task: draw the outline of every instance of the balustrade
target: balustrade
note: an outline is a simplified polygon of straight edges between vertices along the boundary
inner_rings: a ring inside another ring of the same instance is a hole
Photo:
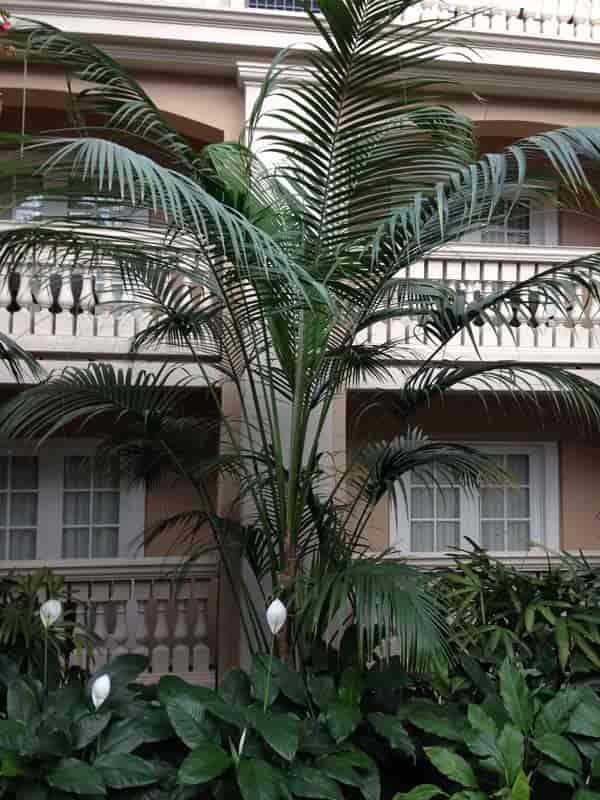
[[[213,656],[208,641],[208,606],[216,587],[216,566],[213,560],[201,561],[189,566],[182,577],[178,575],[179,560],[170,558],[142,558],[132,560],[80,561],[60,561],[47,565],[66,579],[69,599],[75,606],[76,619],[81,626],[92,632],[97,642],[92,657],[82,652],[73,655],[70,662],[75,666],[97,669],[113,657],[127,653],[143,654],[148,660],[148,669],[141,677],[142,682],[153,682],[167,674],[176,674],[188,681],[211,686],[214,682]],[[18,565],[18,572],[28,572],[40,565],[33,562]]]

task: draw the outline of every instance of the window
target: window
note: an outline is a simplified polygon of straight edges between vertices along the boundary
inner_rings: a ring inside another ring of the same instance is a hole
[[[477,492],[469,492],[449,483],[447,477],[434,471],[430,476],[425,477],[412,474],[404,482],[405,492],[397,491],[397,512],[392,508],[391,517],[392,543],[402,551],[413,553],[444,553],[456,548],[468,548],[468,539],[472,539],[491,552],[526,553],[535,543],[557,549],[559,541],[558,486],[558,460],[556,444],[552,443],[530,445],[504,444],[476,445],[491,455],[514,478],[511,484],[483,484]]]
[[[496,208],[496,215],[506,215],[503,221],[489,226],[481,231],[481,241],[485,243],[524,244],[530,244],[530,230],[531,226],[530,207],[529,203],[521,203],[515,206],[511,210],[509,204],[505,201],[501,201]]]
[[[136,554],[144,523],[144,489],[132,489],[121,481],[116,465],[103,469],[93,460],[93,442],[74,443],[60,440],[34,454],[29,446],[9,442],[0,447],[0,560],[45,560],[131,557]]]
[[[559,244],[559,229],[558,206],[551,198],[546,201],[522,201],[511,210],[509,202],[501,201],[497,207],[498,215],[506,214],[504,219],[486,227],[463,236],[463,241],[474,243],[520,246],[534,245],[555,246]]]

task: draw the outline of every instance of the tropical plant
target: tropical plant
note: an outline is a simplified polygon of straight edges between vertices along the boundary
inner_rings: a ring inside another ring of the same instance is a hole
[[[600,795],[600,700],[591,687],[568,687],[540,695],[527,686],[527,673],[507,658],[499,671],[499,682],[480,705],[470,704],[466,714],[454,708],[420,700],[408,704],[401,713],[402,718],[425,733],[424,753],[438,775],[444,776],[442,787],[431,783],[414,787],[405,793],[396,795],[395,800],[426,800],[438,796],[450,796],[458,800],[483,800],[490,796],[522,800],[540,795],[577,800],[596,800]]]
[[[57,688],[70,670],[70,658],[75,653],[86,653],[91,657],[93,634],[76,621],[74,604],[69,603],[65,581],[46,567],[27,574],[10,574],[0,579],[0,659],[15,665],[22,674],[44,681],[44,676],[47,672],[49,686]],[[51,598],[61,601],[63,609],[61,616],[49,629],[45,630],[40,617],[40,609],[44,601]]]
[[[42,800],[61,797],[65,800],[82,797],[148,797],[148,787],[153,787],[157,798],[167,797],[182,800],[187,796],[176,787],[176,765],[157,759],[155,754],[151,761],[143,757],[143,747],[174,738],[174,734],[164,710],[154,701],[145,699],[141,689],[131,683],[145,669],[145,659],[138,656],[121,656],[106,665],[99,675],[92,676],[88,688],[78,683],[65,685],[48,693],[36,679],[30,676],[18,676],[7,661],[0,664],[0,681],[6,686],[8,699],[6,717],[0,720],[0,794],[8,800],[27,798]],[[102,704],[92,703],[94,683],[99,676],[110,675],[111,692]]]
[[[333,622],[347,619],[356,626],[358,652],[369,657],[382,638],[395,634],[403,664],[421,669],[444,649],[444,615],[419,576],[406,565],[366,554],[365,529],[374,506],[414,469],[473,489],[484,475],[498,481],[498,467],[475,448],[431,440],[411,423],[411,415],[432,398],[459,387],[535,399],[537,390],[548,392],[558,413],[571,413],[596,426],[600,410],[598,388],[580,375],[558,366],[495,361],[466,363],[444,362],[444,347],[463,332],[475,342],[473,325],[509,326],[516,313],[530,317],[530,303],[566,312],[578,290],[594,301],[600,298],[597,255],[549,268],[525,280],[471,300],[440,282],[406,277],[410,265],[442,245],[503,218],[520,202],[546,193],[545,175],[561,181],[574,203],[595,195],[584,167],[598,160],[599,129],[560,129],[520,141],[500,154],[478,156],[476,134],[469,120],[434,99],[440,77],[426,77],[427,67],[443,52],[445,21],[400,25],[395,21],[415,0],[319,0],[320,14],[307,12],[323,43],[306,54],[303,80],[289,87],[286,50],[273,62],[248,125],[248,143],[210,145],[199,152],[169,124],[145,92],[124,68],[83,38],[29,21],[15,20],[5,39],[28,61],[65,65],[73,129],[56,136],[4,137],[24,146],[16,158],[2,163],[8,208],[33,194],[27,178],[38,176],[35,197],[61,197],[90,211],[19,225],[0,233],[0,269],[8,276],[34,261],[51,252],[54,270],[110,275],[110,291],[96,298],[125,313],[144,312],[146,325],[132,341],[135,352],[167,344],[187,350],[196,373],[219,408],[225,392],[236,397],[237,411],[220,415],[221,453],[210,457],[203,445],[215,433],[183,410],[189,376],[172,368],[148,375],[100,363],[69,369],[18,395],[4,407],[0,419],[3,435],[46,439],[71,424],[83,431],[100,418],[120,420],[101,440],[100,455],[118,457],[132,481],[151,481],[167,471],[188,479],[198,492],[198,507],[163,522],[185,529],[192,556],[197,527],[208,523],[238,601],[243,627],[252,648],[268,649],[261,611],[268,596],[280,596],[291,613],[278,641],[284,658],[305,652],[305,642],[325,637]],[[336,394],[370,376],[396,382],[400,437],[372,444],[341,466],[324,439]],[[251,149],[268,98],[280,132],[266,144],[278,168],[269,171]],[[366,334],[374,324],[417,318],[414,340],[371,343]],[[216,473],[237,480],[240,493],[231,509],[218,513],[207,486]],[[254,593],[233,580],[235,555],[240,552],[256,582]],[[139,214],[124,218],[122,207],[147,210],[149,223]],[[83,79],[87,88],[75,93],[72,78]]]
[[[525,668],[535,672],[538,685],[556,687],[575,683],[595,684],[600,663],[600,576],[582,555],[563,554],[553,563],[549,557],[547,567],[533,574],[501,562],[474,544],[472,551],[455,553],[452,566],[434,575],[435,590],[444,596],[450,618],[449,640],[458,657],[452,665],[441,663],[431,683],[439,696],[458,699],[462,692],[469,701],[475,692],[485,692],[506,657],[514,658]]]
[[[177,734],[189,752],[180,765],[178,776],[179,784],[224,800],[283,800],[291,798],[319,798],[337,800],[347,797],[377,800],[381,797],[380,769],[384,759],[391,761],[401,752],[411,759],[414,754],[413,745],[398,716],[381,709],[381,687],[401,686],[403,673],[397,666],[365,672],[355,666],[336,672],[311,669],[299,673],[280,660],[262,655],[255,656],[249,675],[239,669],[230,670],[217,692],[189,684],[174,676],[162,677],[159,683],[158,695]]]

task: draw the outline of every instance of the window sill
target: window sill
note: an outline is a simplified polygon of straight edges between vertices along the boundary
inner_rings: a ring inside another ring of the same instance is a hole
[[[530,551],[514,552],[489,552],[490,557],[505,564],[517,567],[529,572],[545,571],[549,564],[554,567],[560,566],[561,556],[555,552],[547,552],[540,548],[534,548]],[[386,559],[402,561],[422,569],[431,569],[446,568],[454,564],[454,555],[450,553],[407,553],[393,548],[386,555]],[[569,555],[576,556],[583,555],[592,566],[600,566],[600,550],[594,550],[574,551],[566,551]]]

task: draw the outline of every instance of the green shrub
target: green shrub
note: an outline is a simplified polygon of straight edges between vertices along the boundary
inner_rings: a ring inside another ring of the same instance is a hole
[[[516,800],[526,800],[531,796],[550,796],[554,799],[600,800],[600,699],[590,687],[562,687],[552,695],[534,690],[528,685],[529,673],[506,658],[499,671],[498,687],[487,694],[483,704],[469,704],[466,711],[451,703],[441,705],[427,700],[412,700],[401,710],[400,715],[406,724],[419,730],[423,752],[433,768],[431,775],[432,781],[395,796],[395,800],[424,800],[439,795],[449,795],[456,800],[483,800],[491,796]]]
[[[0,720],[0,795],[8,800],[72,800],[76,798],[127,797],[132,799],[169,798],[173,800],[185,797],[176,786],[176,756],[173,763],[159,759],[157,749],[144,758],[144,749],[173,738],[173,732],[165,711],[155,700],[147,699],[142,688],[131,683],[146,666],[145,659],[137,656],[120,656],[101,670],[111,678],[111,691],[106,701],[96,711],[91,701],[90,688],[96,675],[86,687],[79,684],[67,685],[47,693],[36,678],[18,675],[16,666],[7,670],[8,661],[2,664],[0,679],[7,687],[7,717]],[[148,787],[154,787],[155,795],[147,794]],[[160,749],[162,757],[169,749]]]
[[[537,574],[528,573],[494,559],[477,546],[472,552],[456,555],[453,567],[433,576],[434,587],[444,598],[449,610],[450,630],[449,643],[458,657],[454,664],[441,665],[439,672],[432,680],[433,690],[441,697],[455,697],[463,693],[466,700],[473,699],[472,692],[482,690],[482,675],[495,676],[506,657],[515,658],[525,667],[536,671],[539,683],[555,687],[591,680],[600,668],[600,574],[582,558],[563,554],[558,565],[549,567]]]

